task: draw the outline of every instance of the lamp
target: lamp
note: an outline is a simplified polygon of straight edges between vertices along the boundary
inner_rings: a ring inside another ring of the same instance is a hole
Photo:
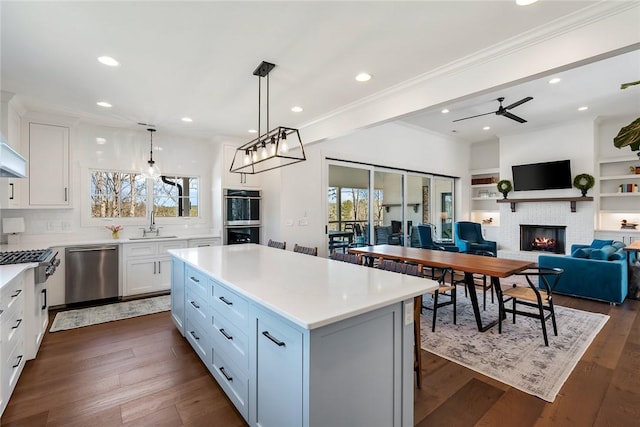
[[[148,161],[148,167],[144,167],[142,171],[143,177],[150,179],[154,179],[158,178],[161,174],[160,170],[156,163],[153,159],[153,141],[152,137],[154,131],[155,133],[157,129],[149,128],[146,130],[150,132],[150,157]]]
[[[229,171],[234,173],[247,174],[255,174],[307,160],[300,137],[298,129],[281,126],[269,130],[269,73],[276,65],[271,63],[262,61],[252,74],[258,77],[258,136],[249,142],[237,148]],[[261,96],[262,92],[261,81],[266,76],[266,131],[261,134]]]
[[[8,235],[8,244],[19,244],[20,237],[18,233],[22,233],[25,232],[25,227],[24,218],[20,217],[15,218],[2,218],[2,232]]]

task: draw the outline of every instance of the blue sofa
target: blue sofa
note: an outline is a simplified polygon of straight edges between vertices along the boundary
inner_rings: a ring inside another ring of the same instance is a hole
[[[558,293],[598,300],[616,304],[622,303],[627,296],[628,288],[628,273],[626,255],[623,249],[624,243],[617,241],[596,239],[589,245],[574,244],[571,248],[571,254],[563,257],[559,256],[539,255],[538,260],[539,267],[553,267],[562,268],[564,271],[554,291]]]

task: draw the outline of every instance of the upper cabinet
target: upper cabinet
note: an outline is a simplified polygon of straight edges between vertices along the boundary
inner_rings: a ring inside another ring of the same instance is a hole
[[[222,182],[224,188],[255,188],[261,186],[260,174],[243,174],[228,172],[233,161],[236,151],[236,147],[228,145],[224,145],[223,148]]]
[[[23,150],[21,148],[21,117],[10,102],[12,95],[2,91],[2,126],[1,126],[3,138],[7,144],[20,154],[24,156]],[[5,178],[0,181],[0,208],[15,208],[20,207],[20,198],[21,188],[20,183],[25,180],[22,178]]]
[[[28,139],[29,145],[29,207],[44,208],[48,207],[55,208],[70,207],[69,178],[69,127],[30,122]]]

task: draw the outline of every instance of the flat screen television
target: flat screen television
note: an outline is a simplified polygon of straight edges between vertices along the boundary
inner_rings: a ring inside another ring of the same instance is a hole
[[[572,188],[572,181],[570,165],[570,160],[555,161],[531,164],[517,165],[512,166],[512,173],[513,177],[514,191],[541,190]]]

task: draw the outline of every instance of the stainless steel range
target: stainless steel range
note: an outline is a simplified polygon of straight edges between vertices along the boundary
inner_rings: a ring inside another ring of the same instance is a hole
[[[44,283],[48,277],[53,275],[60,263],[60,260],[56,257],[58,253],[48,249],[39,249],[36,250],[0,252],[0,265],[4,265],[26,263],[36,263],[40,264],[34,269],[35,277],[35,284]]]

